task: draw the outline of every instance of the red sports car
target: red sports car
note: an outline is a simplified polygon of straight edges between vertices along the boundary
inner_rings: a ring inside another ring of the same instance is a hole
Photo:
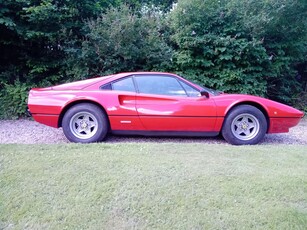
[[[29,92],[28,106],[31,114],[36,121],[55,128],[62,127],[64,133],[68,140],[75,142],[88,143],[102,141],[108,133],[129,135],[170,136],[216,136],[221,133],[225,140],[233,145],[256,144],[262,140],[266,133],[277,133],[288,132],[290,128],[298,124],[304,113],[296,109],[277,102],[256,96],[235,94],[227,94],[202,87],[174,74],[155,72],[134,72],[132,73],[123,73],[44,88],[34,88]]]

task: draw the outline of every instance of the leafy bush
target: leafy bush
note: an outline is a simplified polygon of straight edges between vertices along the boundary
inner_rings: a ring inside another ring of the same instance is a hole
[[[27,103],[28,92],[31,87],[28,85],[17,80],[13,85],[8,84],[4,84],[3,87],[0,92],[0,118],[3,119],[16,119],[20,117],[25,116],[26,113]]]
[[[291,0],[287,1],[279,0],[258,1],[244,0],[180,0],[176,8],[170,13],[170,26],[173,32],[171,37],[175,48],[174,66],[176,71],[186,75],[203,84],[229,92],[247,93],[266,96],[276,100],[288,103],[293,102],[294,97],[301,89],[301,83],[296,80],[295,76],[299,74],[295,66],[300,63],[305,61],[307,52],[306,34],[307,20],[303,17],[302,10],[307,8],[306,1]]]
[[[296,98],[293,101],[293,103],[297,109],[299,109],[305,112],[306,114],[307,112],[307,87],[306,87],[305,91],[302,92],[298,94]]]
[[[172,50],[167,44],[162,31],[164,27],[163,20],[163,13],[150,8],[143,8],[143,11],[135,12],[125,4],[117,8],[111,8],[101,15],[96,19],[88,20],[84,28],[87,32],[85,38],[80,47],[78,47],[78,41],[72,41],[66,51],[70,54],[68,73],[76,76],[90,76],[100,74],[108,74],[120,72],[147,70],[162,70],[171,64]]]

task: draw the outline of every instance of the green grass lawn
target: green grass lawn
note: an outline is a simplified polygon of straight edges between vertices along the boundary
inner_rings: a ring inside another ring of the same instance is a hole
[[[181,143],[146,143],[134,144],[130,143],[108,144],[103,143],[87,145],[74,144],[52,145],[0,145],[0,229],[204,229],[307,229],[307,147],[302,145],[292,146],[281,145],[249,146],[238,147],[227,145]]]

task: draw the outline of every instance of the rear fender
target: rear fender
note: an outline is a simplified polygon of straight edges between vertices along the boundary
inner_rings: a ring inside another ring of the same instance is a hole
[[[105,108],[99,103],[94,100],[84,99],[78,99],[80,100],[75,100],[68,103],[64,106],[60,114],[58,122],[58,127],[62,127],[62,121],[65,114],[69,109],[75,105],[82,103],[86,103],[93,104],[97,106],[107,115]]]

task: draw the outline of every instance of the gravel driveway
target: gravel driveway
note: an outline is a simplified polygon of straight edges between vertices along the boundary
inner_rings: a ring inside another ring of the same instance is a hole
[[[46,126],[30,120],[22,120],[0,120],[0,144],[10,144],[14,143],[23,144],[52,144],[67,143],[69,142],[64,135],[61,128],[57,129]],[[272,144],[292,144],[307,145],[307,119],[303,119],[299,125],[291,129],[289,133],[281,134],[273,134],[267,135],[261,145]],[[227,144],[221,137],[209,138],[162,138],[154,137],[156,138],[148,137],[121,137],[111,136],[107,138],[106,142],[111,143],[120,143],[131,142],[135,143],[140,142],[163,142],[206,143],[212,143]]]

